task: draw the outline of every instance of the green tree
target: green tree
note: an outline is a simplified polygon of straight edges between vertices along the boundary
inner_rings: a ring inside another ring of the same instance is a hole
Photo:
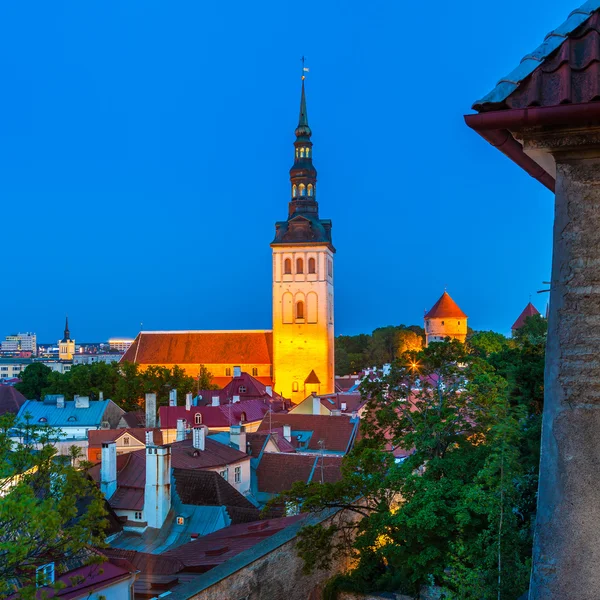
[[[523,326],[516,330],[514,335],[515,339],[522,342],[526,340],[534,344],[540,343],[545,339],[547,332],[547,320],[540,315],[527,316],[523,325]]]
[[[483,358],[485,358],[492,354],[500,352],[509,346],[509,340],[502,334],[491,331],[481,331],[473,333],[468,339],[469,346],[474,354]]]
[[[65,562],[78,555],[91,545],[103,546],[106,524],[103,498],[93,481],[81,470],[74,468],[69,457],[59,457],[53,444],[58,432],[49,427],[31,423],[27,415],[22,423],[16,423],[14,415],[2,415],[0,422],[0,598],[17,591],[19,598],[32,599],[36,597],[36,568],[53,561],[59,575],[66,567]],[[20,441],[11,440],[11,432],[19,432]],[[96,562],[96,556],[91,561]]]
[[[424,337],[412,330],[407,328],[405,329],[400,329],[396,332],[395,339],[395,358],[399,358],[406,352],[421,350],[424,344]]]
[[[25,368],[20,377],[22,382],[17,384],[14,387],[27,398],[41,400],[43,390],[47,387],[49,378],[53,370],[42,363],[32,363]]]
[[[213,375],[204,365],[200,365],[198,378],[197,381],[197,386],[198,390],[207,390],[218,389],[218,387],[212,383],[213,379]]]

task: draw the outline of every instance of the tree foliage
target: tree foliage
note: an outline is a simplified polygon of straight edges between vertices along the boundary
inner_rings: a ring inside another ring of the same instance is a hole
[[[379,381],[366,381],[361,388],[368,401],[361,427],[362,439],[344,460],[342,480],[336,483],[298,483],[277,501],[301,503],[303,511],[318,512],[330,508],[338,511],[332,520],[303,530],[299,547],[307,570],[327,566],[332,556],[344,551],[351,553],[356,567],[349,573],[330,582],[330,590],[346,588],[361,591],[397,591],[418,596],[423,586],[436,585],[449,598],[472,600],[515,599],[526,589],[530,565],[531,533],[537,483],[537,448],[539,444],[539,420],[530,394],[541,384],[539,366],[540,349],[527,342],[509,347],[498,337],[480,335],[477,351],[456,341],[431,344],[429,348],[405,352],[394,364],[390,373]],[[393,452],[404,459],[395,461]]]
[[[76,469],[69,458],[58,456],[52,441],[57,438],[58,432],[52,428],[31,423],[27,416],[23,422],[16,424],[14,415],[7,414],[0,417],[0,598],[17,591],[19,598],[36,598],[36,568],[52,562],[59,573],[67,560],[79,555],[90,545],[103,545],[106,524],[103,498],[94,482],[87,477],[85,470]],[[90,555],[89,562],[97,562],[97,555]]]
[[[42,399],[43,390],[48,387],[49,379],[52,373],[52,369],[42,363],[31,363],[20,375],[21,382],[14,387],[28,399]]]

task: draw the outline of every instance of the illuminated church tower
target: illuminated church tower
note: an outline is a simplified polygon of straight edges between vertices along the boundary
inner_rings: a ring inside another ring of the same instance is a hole
[[[291,196],[287,220],[276,223],[275,238],[271,245],[273,252],[273,372],[274,390],[297,403],[304,399],[313,391],[322,394],[334,392],[334,325],[333,302],[333,260],[335,251],[331,237],[331,221],[319,219],[316,195],[317,173],[312,161],[311,129],[308,124],[303,76],[299,121],[296,129],[295,154],[294,164],[290,170]]]
[[[70,339],[70,334],[68,322],[68,317],[66,317],[66,321],[65,326],[64,335],[63,339],[58,342],[59,346],[59,360],[72,360],[75,352],[75,340]]]

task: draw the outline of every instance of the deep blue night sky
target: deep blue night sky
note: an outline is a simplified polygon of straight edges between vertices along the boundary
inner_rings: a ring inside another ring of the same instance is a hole
[[[0,308],[0,335],[33,329],[42,341],[59,339],[67,312],[77,341],[98,341],[147,329],[271,328],[271,243],[275,221],[286,217],[300,88],[301,54],[308,57],[307,99],[319,185],[320,217],[332,219],[336,259],[336,333],[354,334],[389,324],[418,323],[446,286],[476,329],[507,331],[531,296],[542,312],[548,296],[536,294],[550,274],[553,195],[466,127],[462,116],[578,5],[564,2],[505,0],[500,11],[475,0],[418,2],[375,1],[221,2],[139,0],[126,2],[4,2],[0,7],[0,64],[3,90],[0,96],[0,183],[3,269]]]

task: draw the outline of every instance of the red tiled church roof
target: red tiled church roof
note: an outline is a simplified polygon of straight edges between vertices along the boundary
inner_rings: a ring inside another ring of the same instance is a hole
[[[195,364],[272,364],[272,331],[158,331],[156,332],[140,332],[121,360],[143,364],[172,364],[176,365]]]
[[[540,315],[540,313],[530,301],[518,318],[512,326],[511,329],[514,331],[524,326],[527,318],[531,316]]]
[[[467,316],[445,290],[440,298],[425,316],[425,319],[432,318],[467,318]]]

